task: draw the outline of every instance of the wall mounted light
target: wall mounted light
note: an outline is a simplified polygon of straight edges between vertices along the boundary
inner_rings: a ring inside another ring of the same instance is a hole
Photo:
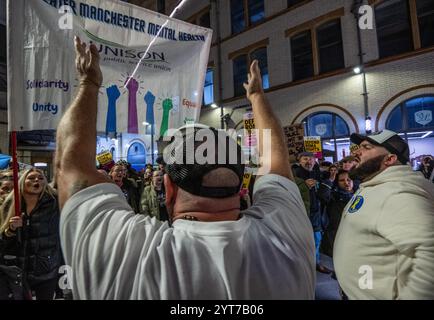
[[[372,123],[371,118],[370,116],[367,116],[365,120],[365,129],[367,134],[371,134],[372,130],[372,125],[371,127]]]
[[[357,66],[353,68],[353,72],[356,74],[360,74],[362,70],[361,67]]]

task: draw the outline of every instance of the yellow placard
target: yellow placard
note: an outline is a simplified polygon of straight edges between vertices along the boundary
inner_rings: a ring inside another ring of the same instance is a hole
[[[320,152],[322,151],[321,142],[321,138],[318,136],[319,137],[313,136],[309,137],[304,137],[304,143],[305,151],[315,153]]]
[[[244,119],[244,129],[249,130],[255,129],[255,125],[254,120],[253,118],[249,119]]]
[[[249,187],[250,182],[252,175],[251,173],[245,173],[244,172],[242,185],[241,189],[248,189]]]
[[[358,148],[359,150],[359,145],[355,144],[351,144],[350,147],[350,153],[353,154]]]
[[[254,129],[255,129],[254,117],[252,112],[248,112],[243,115],[244,131],[244,138],[243,145],[250,148],[255,147],[257,144],[257,137],[256,133]]]
[[[100,165],[104,165],[111,162],[112,160],[112,155],[108,150],[97,155],[96,158]]]

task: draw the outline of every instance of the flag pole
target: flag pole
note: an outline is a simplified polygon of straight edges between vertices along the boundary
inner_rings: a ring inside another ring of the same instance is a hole
[[[15,212],[15,216],[21,216],[21,212],[20,203],[19,199],[20,199],[18,180],[18,171],[17,150],[17,138],[16,131],[11,131],[12,157],[13,178],[14,184],[14,196]]]

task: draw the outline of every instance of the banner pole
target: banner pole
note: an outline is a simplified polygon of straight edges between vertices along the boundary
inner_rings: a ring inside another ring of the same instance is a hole
[[[18,171],[17,150],[17,138],[16,131],[12,131],[14,132],[11,132],[12,156],[13,175],[14,187],[14,194],[15,212],[15,216],[21,216],[20,202],[19,200],[20,198],[18,180]]]

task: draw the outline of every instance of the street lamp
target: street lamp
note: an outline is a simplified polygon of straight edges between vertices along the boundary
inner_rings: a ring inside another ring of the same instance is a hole
[[[361,67],[357,66],[353,68],[353,72],[356,74],[360,74],[362,70]]]

